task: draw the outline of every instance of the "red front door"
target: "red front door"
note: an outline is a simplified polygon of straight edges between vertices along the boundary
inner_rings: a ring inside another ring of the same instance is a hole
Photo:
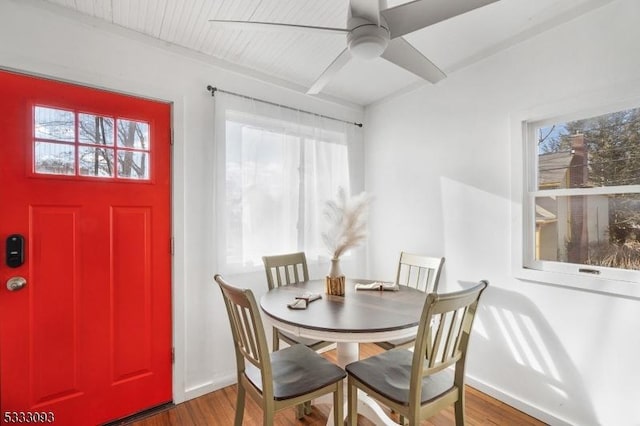
[[[73,85],[0,71],[0,244],[4,251],[0,260],[0,393],[3,422],[18,423],[55,420],[59,425],[92,425],[107,422],[171,400],[170,174],[170,105]],[[16,276],[11,290],[6,283]],[[20,238],[25,240],[20,251]]]

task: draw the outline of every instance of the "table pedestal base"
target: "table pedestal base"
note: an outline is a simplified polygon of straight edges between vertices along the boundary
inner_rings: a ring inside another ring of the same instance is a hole
[[[358,391],[358,413],[364,416],[376,425],[398,426],[383,410],[377,402],[361,391]],[[337,362],[339,366],[343,368],[348,364],[359,360],[359,344],[350,342],[338,342],[336,350],[337,356]],[[327,395],[315,400],[314,402],[332,404],[333,402],[331,395]],[[327,426],[333,425],[333,406],[327,418]],[[347,379],[345,377],[344,384],[344,391],[345,401],[348,393]],[[348,412],[348,404],[345,402],[344,407],[345,419]]]
[[[358,414],[363,416],[373,423],[377,426],[399,426],[384,411],[378,403],[363,392],[358,390],[358,406],[357,410]],[[332,395],[326,395],[313,401],[313,404],[333,404]],[[333,405],[327,417],[327,426],[333,425],[333,412],[334,410]],[[345,398],[343,409],[345,416],[345,422],[348,412],[348,405]],[[344,394],[346,399],[347,391],[347,385],[345,380]]]
[[[337,342],[336,347],[337,363],[341,368],[345,368],[346,365],[350,363],[355,362],[359,360],[359,344],[351,342]]]

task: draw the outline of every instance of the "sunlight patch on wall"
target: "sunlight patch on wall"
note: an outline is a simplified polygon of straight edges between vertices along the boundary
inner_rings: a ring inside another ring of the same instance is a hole
[[[500,329],[501,333],[505,340],[514,358],[517,363],[524,366],[526,365],[519,351],[516,347],[511,337],[511,333],[507,329],[504,322],[495,306],[489,306],[489,309],[496,323]]]
[[[487,331],[482,321],[478,318],[475,319],[473,326],[473,333],[482,336],[485,340],[489,340],[489,336]]]
[[[545,371],[540,371],[545,374],[550,375],[559,382],[561,382],[560,375],[555,363],[548,349],[548,345],[544,343],[531,318],[527,316],[523,316],[522,319],[534,346],[539,352],[540,357],[546,368]],[[561,391],[565,396],[567,396],[565,392]]]

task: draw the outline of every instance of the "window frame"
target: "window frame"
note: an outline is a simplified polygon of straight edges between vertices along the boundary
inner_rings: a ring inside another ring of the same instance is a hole
[[[353,180],[353,152],[350,140],[350,133],[340,131],[341,124],[332,129],[333,123],[319,132],[327,131],[326,136],[317,140],[313,131],[308,131],[312,126],[302,125],[302,129],[295,123],[287,121],[288,116],[279,116],[271,113],[270,109],[257,111],[249,111],[236,103],[234,99],[226,99],[220,112],[216,117],[216,138],[217,142],[215,163],[219,165],[215,186],[218,195],[224,194],[224,200],[227,196],[226,191],[226,133],[227,121],[232,121],[270,132],[288,134],[300,139],[300,143],[314,141],[344,146],[347,152],[348,178],[348,186],[344,189],[349,193],[358,189]],[[241,263],[229,262],[226,250],[222,250],[218,246],[217,253],[217,261],[219,269],[231,274],[239,274],[255,272],[262,270],[264,265],[256,263],[251,266]],[[225,224],[228,217],[226,206],[221,206],[216,215],[217,231],[218,238],[225,242],[223,246],[227,247],[228,241],[228,233]],[[328,250],[326,256],[321,255],[317,257],[307,254],[307,261],[309,265],[323,264],[329,262],[329,256]],[[291,248],[291,251],[308,251],[303,247]],[[283,126],[274,123],[282,120]],[[335,137],[335,133],[341,133],[340,137]]]
[[[570,287],[609,294],[640,297],[640,271],[535,259],[535,197],[541,195],[588,195],[618,193],[640,193],[640,185],[544,190],[537,189],[538,156],[535,129],[546,125],[586,118],[623,110],[640,107],[640,93],[630,94],[624,92],[625,88],[614,88],[609,93],[593,92],[553,104],[536,107],[526,111],[515,112],[511,116],[512,166],[511,170],[512,220],[511,226],[512,250],[511,266],[513,274],[518,279],[546,284]],[[596,273],[580,272],[579,268],[597,271]]]
[[[30,125],[30,155],[26,157],[29,176],[34,178],[53,179],[82,180],[142,184],[155,183],[152,161],[153,155],[153,144],[152,123],[138,118],[132,118],[110,113],[93,112],[86,109],[59,105],[52,103],[33,102],[31,106]],[[36,171],[36,148],[38,142],[59,144],[68,146],[72,148],[74,160],[74,169],[73,174],[55,173],[45,173]],[[36,130],[36,108],[66,111],[73,115],[74,140],[63,140],[38,137]],[[81,141],[79,128],[80,116],[81,114],[99,116],[112,119],[114,123],[113,144],[109,145],[99,145]],[[79,149],[84,148],[101,148],[109,150],[113,153],[114,172],[112,176],[104,176],[85,174],[80,173],[80,158]],[[117,121],[126,121],[146,124],[148,132],[148,146],[144,148],[127,147],[119,144],[117,130]],[[146,154],[147,167],[147,177],[139,178],[120,175],[118,171],[120,166],[119,153],[127,153],[125,152]]]

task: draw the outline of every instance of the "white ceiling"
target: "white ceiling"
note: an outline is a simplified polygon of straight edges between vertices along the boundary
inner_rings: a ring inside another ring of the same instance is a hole
[[[42,0],[61,6],[55,9],[68,16],[81,17],[77,12],[207,55],[231,64],[236,69],[241,67],[272,81],[284,81],[304,92],[347,45],[343,34],[325,34],[290,31],[247,31],[218,27],[207,21],[212,18],[221,19],[267,21],[317,26],[345,27],[349,0]],[[409,34],[405,38],[433,62],[449,75],[466,66],[614,0],[500,0],[500,1]],[[366,105],[394,94],[427,83],[410,73],[382,59],[354,60],[342,69],[323,90],[323,94],[361,105]],[[389,8],[408,0],[387,0]]]

